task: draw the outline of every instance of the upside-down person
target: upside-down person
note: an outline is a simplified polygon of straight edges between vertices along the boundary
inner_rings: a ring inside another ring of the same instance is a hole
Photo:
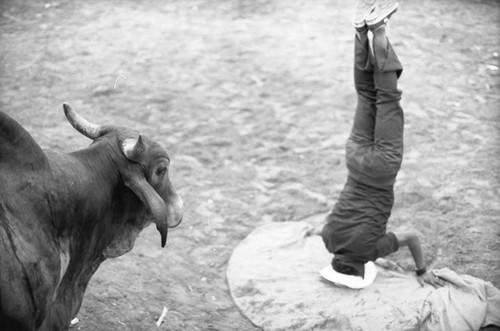
[[[390,17],[397,9],[398,3],[393,0],[358,0],[353,22],[355,28],[354,81],[357,94],[357,104],[352,129],[346,144],[346,163],[348,170],[347,181],[333,209],[328,216],[322,234],[327,249],[334,254],[331,267],[335,273],[365,278],[365,265],[369,262],[393,253],[403,246],[408,246],[415,262],[415,271],[420,284],[428,283],[434,286],[442,286],[445,282],[427,270],[418,236],[413,233],[400,233],[386,232],[386,227],[394,202],[394,183],[403,158],[403,137],[404,115],[400,105],[401,93],[397,85],[403,68],[386,35],[386,25]],[[370,45],[368,31],[372,31],[373,39]]]

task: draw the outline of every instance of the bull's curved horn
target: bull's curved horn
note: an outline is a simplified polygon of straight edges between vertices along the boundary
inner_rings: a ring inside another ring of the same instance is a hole
[[[64,103],[63,106],[64,112],[66,117],[72,126],[79,132],[89,138],[93,140],[97,139],[103,134],[103,130],[102,126],[95,124],[90,122],[84,118],[71,108],[68,104]]]
[[[136,161],[135,162],[139,160],[141,155],[144,151],[146,147],[143,141],[142,135],[139,135],[138,139],[137,140],[133,139],[126,139],[122,142],[121,146],[121,150],[128,160],[132,161]]]

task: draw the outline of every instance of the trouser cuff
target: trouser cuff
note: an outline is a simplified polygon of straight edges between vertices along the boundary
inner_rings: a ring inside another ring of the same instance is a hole
[[[403,71],[402,65],[398,57],[389,41],[388,40],[386,49],[380,47],[379,48],[377,44],[373,45],[374,51],[374,61],[377,65],[376,66],[379,72],[396,72],[398,79]]]

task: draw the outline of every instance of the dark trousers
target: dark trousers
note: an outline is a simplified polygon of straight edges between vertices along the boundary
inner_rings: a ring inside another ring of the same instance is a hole
[[[401,92],[397,87],[397,81],[402,71],[402,67],[390,43],[387,40],[387,48],[383,49],[378,48],[374,40],[374,56],[370,51],[369,43],[362,44],[356,36],[355,45],[354,81],[357,94],[357,104],[351,133],[346,144],[346,163],[351,176],[361,182],[378,187],[387,187],[393,185],[401,165],[403,154],[403,136],[404,114],[399,102],[401,98]]]

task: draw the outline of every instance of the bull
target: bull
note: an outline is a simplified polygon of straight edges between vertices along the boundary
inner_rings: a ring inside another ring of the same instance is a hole
[[[0,112],[0,330],[66,330],[80,308],[85,290],[92,276],[105,259],[120,256],[131,250],[137,236],[146,227],[154,221],[161,236],[161,247],[165,246],[168,229],[176,226],[182,221],[183,203],[171,184],[168,174],[170,160],[166,151],[161,145],[130,129],[108,125],[98,125],[88,121],[65,103],[63,107],[67,119],[75,129],[93,141],[88,148],[65,154],[42,149],[22,126],[5,113]]]

